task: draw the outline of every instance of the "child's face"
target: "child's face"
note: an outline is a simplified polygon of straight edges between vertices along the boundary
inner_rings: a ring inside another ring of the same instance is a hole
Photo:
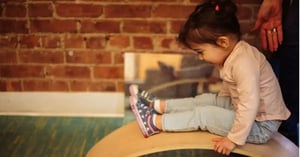
[[[190,47],[195,51],[197,51],[194,53],[197,53],[199,59],[213,64],[217,66],[223,66],[224,63],[226,59],[229,54],[229,52],[224,48],[213,44],[209,44],[205,43],[204,44],[194,43],[190,43]]]

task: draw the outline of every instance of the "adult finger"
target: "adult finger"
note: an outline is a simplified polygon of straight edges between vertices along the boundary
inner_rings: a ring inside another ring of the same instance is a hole
[[[272,52],[276,51],[281,43],[282,43],[283,37],[282,31],[282,27],[280,21],[273,21],[271,22],[272,30],[271,28],[272,35],[272,39],[273,43],[272,41],[273,44],[269,46],[269,50]]]
[[[267,40],[268,44],[267,42],[268,46],[268,49],[272,52],[273,52],[273,48],[274,50],[273,45],[273,34],[271,30],[266,30],[267,32]]]
[[[263,49],[267,49],[267,33],[265,29],[261,28],[260,31],[260,36]]]
[[[277,31],[278,43],[281,44],[282,44],[283,40],[283,36],[282,25],[281,24],[277,26]]]
[[[275,27],[271,30],[272,34],[272,44],[270,48],[270,51],[273,52],[277,50],[279,43],[278,45],[278,40],[277,33],[278,35],[277,28]]]
[[[274,51],[274,45],[273,34],[276,34],[274,33],[273,32],[274,25],[273,21],[268,21],[270,22],[266,22],[262,25],[261,29],[264,29],[265,35],[265,43],[263,43],[263,48],[266,49],[267,49],[272,52]]]
[[[272,20],[272,25],[273,23],[272,28],[276,28],[277,34],[277,41],[276,41],[278,44],[279,46],[281,44],[283,40],[283,36],[282,25],[281,19],[274,19],[276,20]]]

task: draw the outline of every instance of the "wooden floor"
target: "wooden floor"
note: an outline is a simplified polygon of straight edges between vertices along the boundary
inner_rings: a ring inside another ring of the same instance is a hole
[[[88,150],[96,143],[106,135],[125,124],[132,121],[134,119],[130,112],[126,112],[126,116],[123,118],[91,118],[57,117],[38,117],[16,116],[0,116],[0,157],[84,157]]]
[[[65,117],[48,117],[4,116],[0,116],[0,157],[84,157],[91,148],[104,137],[116,129],[126,124],[135,120],[131,111],[127,110],[124,118],[87,118]],[[141,157],[225,157],[225,156],[218,154],[213,151],[209,150],[185,149],[187,150],[180,150],[168,151],[145,155]],[[232,153],[230,157],[242,157],[242,155]]]
[[[44,117],[10,116],[0,116],[0,157],[84,157],[88,151],[90,149],[101,139],[116,129],[130,122],[135,120],[131,111],[127,110],[124,118],[91,118],[57,117]],[[212,151],[206,150],[189,149],[185,150],[168,151],[145,155],[144,157],[223,157],[223,156]],[[243,155],[231,154],[234,157],[240,157]]]

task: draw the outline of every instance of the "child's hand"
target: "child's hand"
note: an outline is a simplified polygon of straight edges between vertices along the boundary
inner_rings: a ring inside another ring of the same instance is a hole
[[[217,152],[224,155],[229,155],[231,152],[236,146],[236,144],[234,143],[226,137],[217,137],[219,138],[214,138],[213,141],[214,143],[215,141],[214,150]]]

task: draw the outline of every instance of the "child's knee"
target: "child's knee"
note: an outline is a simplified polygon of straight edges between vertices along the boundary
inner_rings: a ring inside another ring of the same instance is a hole
[[[216,105],[216,103],[217,95],[212,93],[203,93],[205,94],[197,95],[195,98],[196,102],[201,104],[202,105]]]

